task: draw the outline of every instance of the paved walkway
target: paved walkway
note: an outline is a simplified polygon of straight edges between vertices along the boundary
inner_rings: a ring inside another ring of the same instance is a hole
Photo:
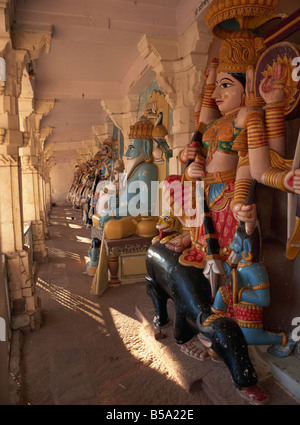
[[[224,364],[215,364],[210,360],[200,362],[185,356],[173,342],[172,337],[165,339],[163,344],[152,339],[136,315],[136,307],[141,311],[148,312],[152,310],[151,300],[146,293],[144,283],[139,283],[109,287],[101,297],[95,297],[90,294],[92,278],[81,273],[85,270],[85,260],[90,244],[90,230],[84,227],[79,213],[68,207],[54,207],[52,211],[50,231],[51,238],[47,242],[49,253],[49,261],[39,266],[37,282],[37,294],[41,300],[43,315],[42,329],[24,335],[22,350],[22,404],[43,405],[187,405],[246,404],[236,393]],[[183,375],[199,368],[203,385],[198,386],[197,390],[188,393],[178,379],[178,364]],[[288,395],[271,379],[266,381],[264,385],[273,394],[268,404],[297,404],[296,400]],[[214,388],[221,388],[221,392],[215,398]]]

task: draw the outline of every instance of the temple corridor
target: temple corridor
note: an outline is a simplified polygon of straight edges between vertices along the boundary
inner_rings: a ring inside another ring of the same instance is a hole
[[[49,261],[40,265],[37,273],[36,286],[37,294],[42,304],[42,324],[40,330],[25,334],[23,339],[22,358],[22,403],[36,405],[87,404],[91,405],[114,404],[212,404],[211,400],[202,392],[190,396],[174,380],[165,367],[144,344],[139,335],[140,327],[135,311],[136,306],[143,307],[151,306],[151,302],[145,291],[145,283],[140,283],[109,287],[101,297],[90,296],[92,277],[83,275],[87,253],[90,243],[90,231],[84,227],[80,214],[68,207],[53,207],[50,220],[51,237],[47,242]]]
[[[300,405],[300,0],[1,0],[0,20],[0,405],[96,405],[208,406],[261,404]]]
[[[110,286],[100,298],[90,295],[92,277],[83,274],[88,248],[90,244],[90,229],[85,228],[80,213],[67,206],[52,207],[50,219],[50,238],[47,242],[49,261],[39,265],[36,274],[36,292],[42,303],[42,320],[40,330],[23,333],[21,347],[20,404],[45,405],[181,405],[247,404],[233,388],[229,374],[224,364],[209,360],[199,362],[181,353],[170,336],[161,343],[144,336],[142,326],[135,312],[136,306],[143,312],[152,311],[152,304],[145,290],[144,282]],[[299,404],[291,397],[276,384],[272,378],[263,383],[270,397],[269,404]],[[178,366],[174,358],[180,361],[182,375],[191,373],[191,367],[197,369],[202,377],[201,383],[189,394],[178,381]],[[168,350],[170,359],[165,355],[159,356],[153,347],[160,345]],[[212,390],[217,378],[220,384]],[[228,387],[233,390],[228,393]]]

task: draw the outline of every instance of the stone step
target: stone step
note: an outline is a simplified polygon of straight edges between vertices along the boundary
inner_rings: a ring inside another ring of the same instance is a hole
[[[273,375],[277,381],[295,397],[300,401],[300,360],[296,357],[292,355],[286,358],[282,359],[276,358],[265,352],[265,357],[269,364]]]
[[[145,343],[152,351],[154,355],[160,359],[168,370],[188,393],[196,391],[205,391],[214,404],[219,405],[246,405],[248,404],[239,394],[234,386],[228,369],[222,361],[213,361],[210,357],[202,361],[193,358],[183,353],[180,348],[175,342],[173,336],[172,322],[167,326],[162,329],[160,334],[155,334],[152,323],[153,315],[153,308],[141,309],[136,305],[136,314],[142,324],[141,329],[141,337]],[[269,364],[264,358],[259,351],[251,347],[250,351],[250,355],[259,376],[259,384],[268,396],[268,402],[265,404],[274,405],[296,405],[300,403],[295,397],[284,389],[273,376]],[[173,306],[172,302],[168,301],[168,306],[169,316],[172,317]]]

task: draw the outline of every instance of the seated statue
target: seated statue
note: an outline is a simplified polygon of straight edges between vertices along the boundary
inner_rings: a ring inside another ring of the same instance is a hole
[[[126,179],[120,182],[118,192],[116,196],[118,200],[118,206],[114,205],[116,200],[112,196],[108,202],[108,208],[102,209],[99,220],[101,228],[106,230],[106,237],[110,239],[116,239],[126,237],[135,233],[141,236],[153,236],[156,232],[156,220],[152,219],[151,212],[154,208],[151,192],[152,192],[151,182],[157,182],[158,178],[158,172],[157,167],[152,161],[152,155],[153,143],[152,136],[153,124],[142,116],[140,121],[130,127],[130,142],[127,150],[125,154],[125,163]]]

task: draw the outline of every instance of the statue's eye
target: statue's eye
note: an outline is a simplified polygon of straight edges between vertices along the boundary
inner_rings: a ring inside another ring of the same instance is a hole
[[[130,145],[129,148],[130,152],[131,151],[135,149],[134,146]]]
[[[232,84],[228,83],[223,83],[219,86],[222,88],[227,88],[232,86]]]

